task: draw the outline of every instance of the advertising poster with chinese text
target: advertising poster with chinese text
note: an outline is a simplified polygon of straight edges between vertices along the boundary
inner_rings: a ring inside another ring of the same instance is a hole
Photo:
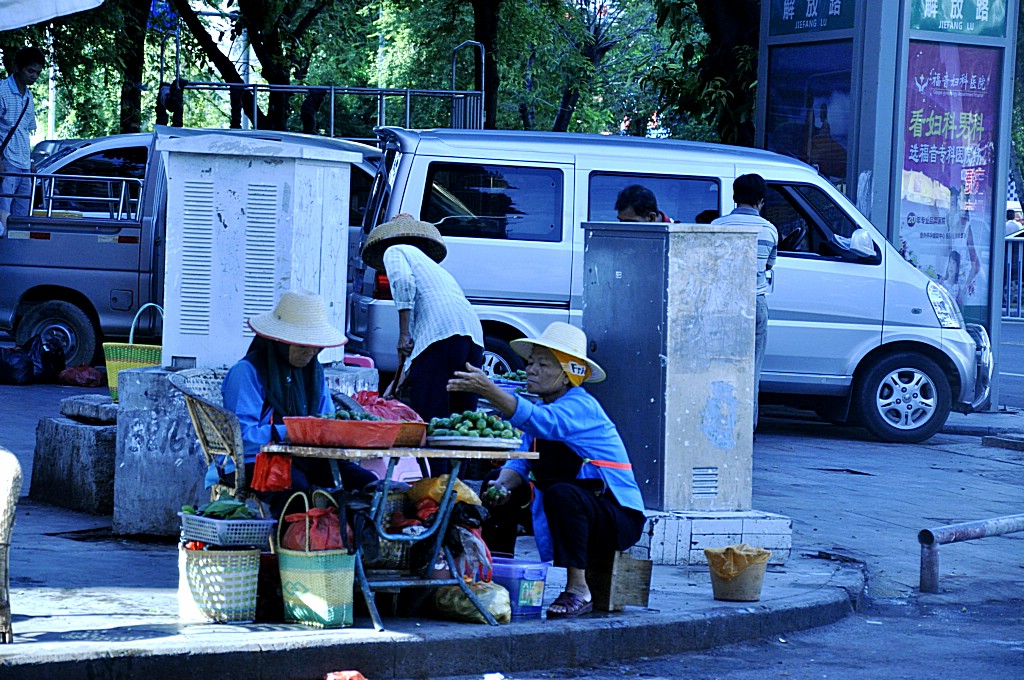
[[[986,319],[995,176],[995,150],[999,101],[999,51],[994,49],[911,41],[904,125],[904,150],[898,246],[903,257],[950,292],[970,321]]]

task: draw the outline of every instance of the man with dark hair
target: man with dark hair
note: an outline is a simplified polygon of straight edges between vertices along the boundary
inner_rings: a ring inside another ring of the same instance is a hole
[[[1016,220],[1018,212],[1015,208],[1008,208],[1006,212],[1005,235],[1007,238],[1023,228],[1020,222]]]
[[[10,176],[4,173],[29,173],[31,166],[31,150],[30,135],[36,128],[33,97],[29,87],[35,83],[45,66],[45,55],[36,47],[24,47],[15,54],[14,68],[9,77],[0,82],[0,237],[5,233],[9,214],[27,215],[29,211],[30,178],[26,176]]]
[[[625,187],[618,195],[614,207],[617,213],[617,217],[620,222],[671,222],[667,215],[659,210],[656,198],[653,192],[642,185],[636,184]]]
[[[778,243],[778,231],[772,223],[760,216],[760,210],[764,206],[767,189],[764,179],[758,174],[747,174],[736,178],[733,185],[733,199],[737,207],[729,214],[714,220],[712,225],[743,226],[757,227],[759,231],[757,238],[756,301],[753,420],[755,431],[758,423],[758,393],[762,363],[767,342],[768,320],[768,307],[766,299],[769,288],[766,273],[774,266]]]

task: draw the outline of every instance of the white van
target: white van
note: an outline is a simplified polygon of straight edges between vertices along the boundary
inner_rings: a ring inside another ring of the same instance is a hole
[[[615,200],[622,187],[639,182],[655,192],[661,209],[677,222],[703,221],[732,209],[731,186],[736,175],[755,172],[765,177],[769,190],[763,215],[779,228],[780,244],[769,301],[771,322],[760,390],[812,407],[827,419],[842,423],[851,415],[881,439],[904,442],[922,441],[942,427],[951,409],[967,413],[987,403],[992,366],[989,336],[983,327],[965,323],[951,295],[904,260],[844,196],[806,164],[769,152],[719,145],[629,137],[523,132],[379,128],[383,153],[363,225],[363,234],[402,211],[436,224],[446,240],[449,254],[442,264],[455,276],[482,319],[486,343],[486,369],[494,373],[522,366],[509,344],[510,339],[538,335],[554,319],[580,324],[583,277],[583,221],[616,221]],[[348,318],[349,350],[369,353],[383,370],[396,369],[397,317],[384,275],[362,265],[353,246],[354,281]]]

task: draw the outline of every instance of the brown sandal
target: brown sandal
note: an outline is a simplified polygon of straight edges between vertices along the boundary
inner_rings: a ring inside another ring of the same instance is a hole
[[[587,614],[592,613],[593,609],[593,602],[585,600],[579,595],[564,590],[552,603],[547,610],[547,618],[572,618]],[[567,609],[564,612],[552,611],[550,606],[558,605]]]

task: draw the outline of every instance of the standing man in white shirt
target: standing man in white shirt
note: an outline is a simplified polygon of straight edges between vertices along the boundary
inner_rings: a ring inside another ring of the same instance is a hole
[[[760,210],[764,207],[767,188],[764,179],[758,174],[747,174],[736,178],[733,185],[733,197],[736,207],[730,214],[718,218],[711,222],[712,225],[745,226],[757,227],[759,231],[757,240],[756,304],[753,421],[755,432],[758,424],[758,394],[761,371],[767,340],[769,310],[766,298],[769,290],[766,272],[774,267],[779,239],[777,228],[769,221],[760,216]]]
[[[6,232],[7,219],[11,214],[29,215],[31,179],[23,176],[10,176],[4,173],[28,173],[31,168],[31,151],[30,134],[36,130],[36,123],[33,97],[29,86],[35,83],[45,66],[45,55],[36,47],[24,47],[15,54],[14,69],[9,77],[0,82],[0,145],[3,149],[0,159],[0,237]]]
[[[404,389],[409,405],[427,422],[433,417],[446,417],[452,413],[477,409],[477,395],[473,393],[447,392],[447,384],[456,371],[464,370],[467,362],[478,367],[482,365],[484,341],[482,327],[479,318],[452,275],[438,264],[448,253],[440,233],[434,225],[404,213],[372,230],[362,250],[362,258],[366,265],[386,273],[399,316],[399,338],[397,348],[400,364],[406,363]]]

